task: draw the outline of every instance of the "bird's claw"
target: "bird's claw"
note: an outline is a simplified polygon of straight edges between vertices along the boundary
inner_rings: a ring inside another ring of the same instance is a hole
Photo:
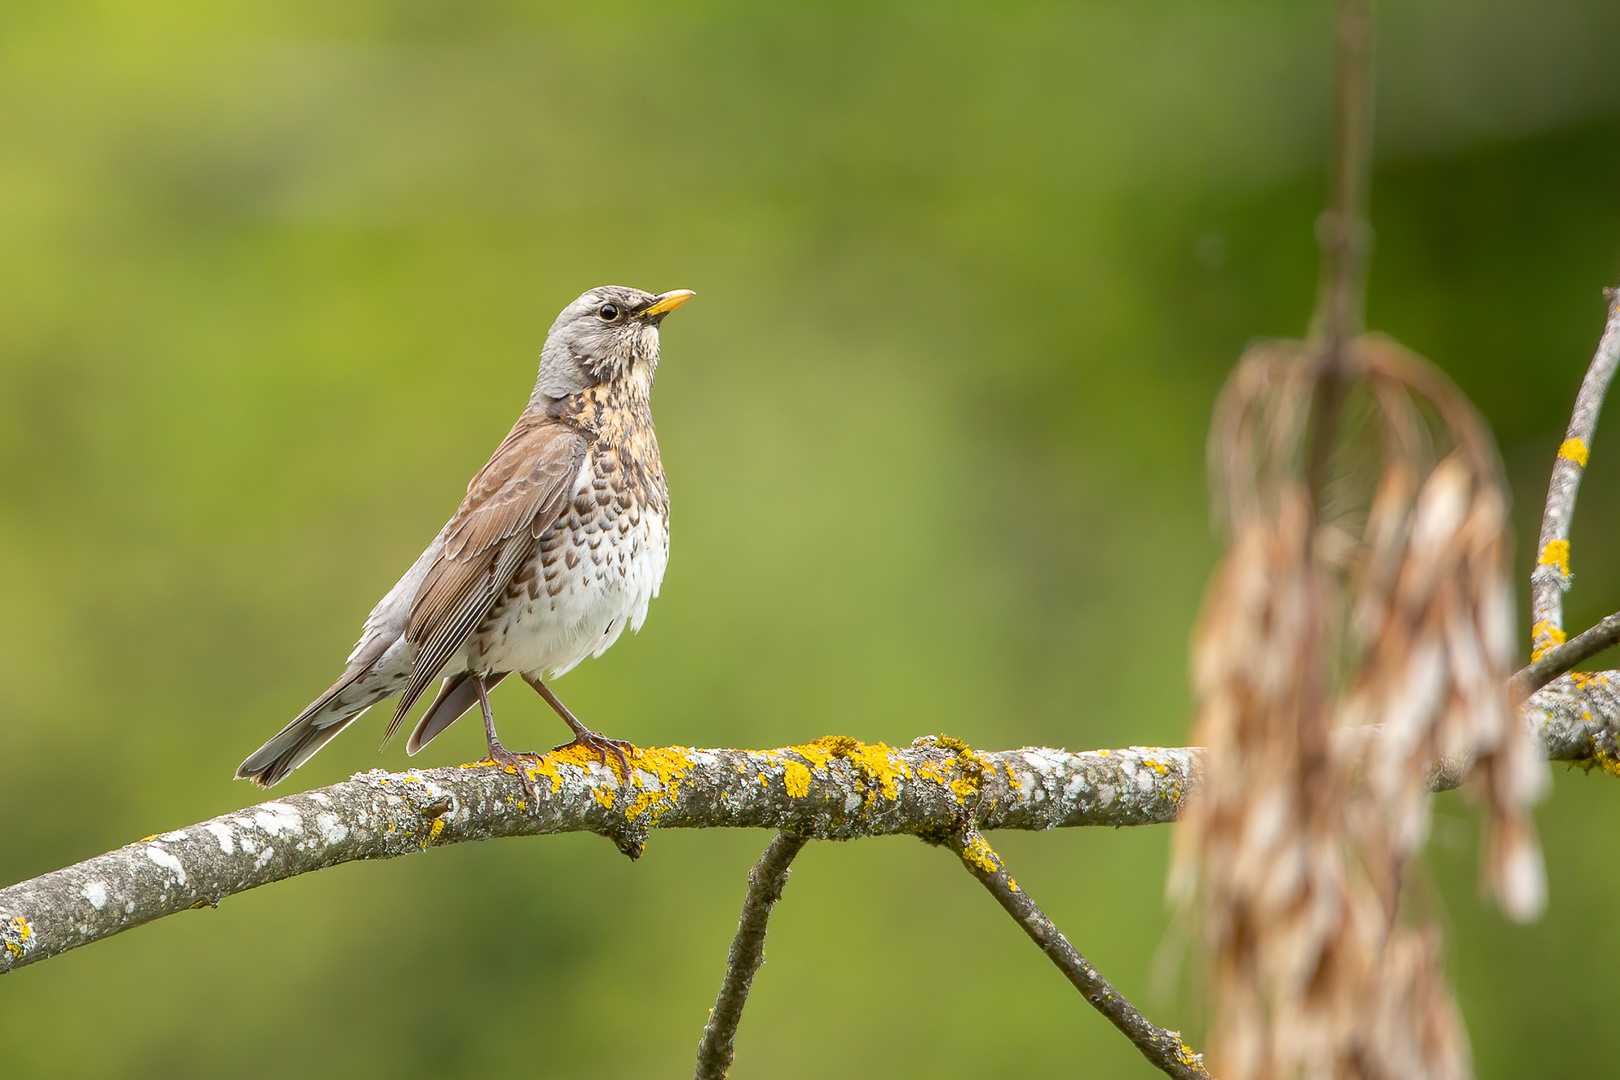
[[[614,739],[588,730],[580,731],[573,741],[554,747],[553,752],[578,747],[587,749],[595,753],[604,766],[609,765],[608,754],[612,753],[617,761],[623,781],[629,783],[632,775],[630,766],[625,750],[636,750],[634,744],[628,741]]]
[[[539,793],[538,785],[525,766],[526,762],[537,763],[540,756],[529,752],[511,752],[496,742],[490,748],[489,759],[494,766],[503,770],[507,768],[514,769],[527,795],[538,805]]]

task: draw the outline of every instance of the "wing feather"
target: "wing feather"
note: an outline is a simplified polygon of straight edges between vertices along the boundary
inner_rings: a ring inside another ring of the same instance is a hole
[[[411,673],[384,741],[393,736],[406,712],[477,628],[534,550],[536,539],[552,524],[568,503],[588,446],[585,436],[551,419],[526,415],[503,441],[485,467],[470,481],[467,496],[447,527],[444,546],[416,592],[405,632],[407,642],[416,647]]]

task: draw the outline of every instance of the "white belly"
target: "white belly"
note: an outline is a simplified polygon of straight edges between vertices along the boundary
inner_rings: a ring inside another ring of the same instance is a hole
[[[668,558],[668,530],[663,516],[644,508],[638,521],[621,530],[611,526],[586,538],[599,540],[598,547],[577,546],[575,566],[556,564],[557,577],[549,583],[542,581],[536,597],[524,592],[506,605],[496,620],[469,640],[466,653],[468,670],[561,675],[589,656],[599,656],[615,642],[627,624],[638,632],[653,598],[657,596]]]

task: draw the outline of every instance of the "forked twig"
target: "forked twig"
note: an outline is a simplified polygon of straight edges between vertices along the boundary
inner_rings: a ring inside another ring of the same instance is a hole
[[[734,1059],[734,1038],[754,975],[762,963],[768,918],[788,879],[792,860],[807,841],[808,837],[780,831],[767,847],[751,872],[737,932],[729,953],[725,978],[699,1044],[694,1080],[724,1080]]]
[[[1608,289],[1608,318],[1598,348],[1583,380],[1563,443],[1559,448],[1551,476],[1537,550],[1537,562],[1532,574],[1532,660],[1538,661],[1553,648],[1564,643],[1562,596],[1571,582],[1570,526],[1579,486],[1589,457],[1591,441],[1606,392],[1620,362],[1620,290]]]
[[[1059,931],[1047,915],[1007,873],[1001,860],[976,829],[969,825],[948,838],[947,843],[964,864],[1083,995],[1087,1001],[1120,1030],[1154,1066],[1171,1077],[1210,1079],[1200,1054],[1194,1053],[1180,1038],[1179,1032],[1161,1029],[1150,1022],[1094,968]]]
[[[1516,700],[1522,699],[1537,691],[1585,660],[1620,642],[1620,612],[1610,615],[1577,636],[1557,645],[1540,650],[1536,659],[1513,676],[1510,682],[1510,690]]]

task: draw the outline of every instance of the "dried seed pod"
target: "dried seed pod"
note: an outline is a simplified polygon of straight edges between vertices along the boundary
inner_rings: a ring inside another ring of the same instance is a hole
[[[1189,806],[1175,843],[1170,892],[1184,902],[1197,898],[1214,980],[1213,1071],[1229,1077],[1336,1076],[1466,1077],[1466,1044],[1439,967],[1438,934],[1398,920],[1401,871],[1427,832],[1429,765],[1441,756],[1474,760],[1492,824],[1487,876],[1510,914],[1529,915],[1541,904],[1540,860],[1526,808],[1540,789],[1534,742],[1510,717],[1505,685],[1511,660],[1512,616],[1506,495],[1490,434],[1461,394],[1437,369],[1385,339],[1364,336],[1351,344],[1331,395],[1322,394],[1324,364],[1304,343],[1268,343],[1247,353],[1224,389],[1211,425],[1210,458],[1216,503],[1230,525],[1231,546],[1211,580],[1193,643],[1193,679],[1199,705],[1193,736],[1209,753],[1204,791]],[[1378,724],[1377,738],[1343,739],[1337,729]]]

